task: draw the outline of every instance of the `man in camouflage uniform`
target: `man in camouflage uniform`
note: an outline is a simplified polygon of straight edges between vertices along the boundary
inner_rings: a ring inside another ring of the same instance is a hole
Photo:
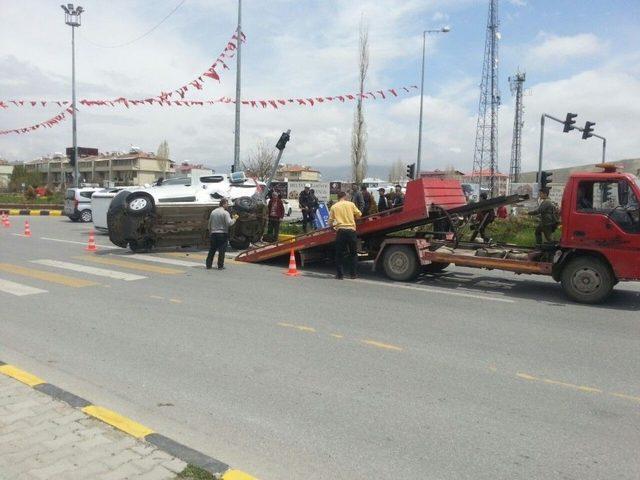
[[[537,209],[528,212],[528,215],[534,215],[539,216],[539,224],[536,226],[535,233],[536,244],[541,245],[543,234],[546,242],[551,242],[553,232],[555,231],[558,226],[559,222],[558,214],[556,205],[549,199],[549,188],[540,189],[539,197],[541,201]]]

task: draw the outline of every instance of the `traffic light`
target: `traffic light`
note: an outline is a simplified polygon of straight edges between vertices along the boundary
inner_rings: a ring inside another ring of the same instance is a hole
[[[566,118],[564,122],[563,133],[567,133],[574,129],[575,128],[574,126],[576,122],[575,119],[578,115],[574,113],[567,113]]]
[[[582,135],[582,139],[587,139],[593,136],[593,127],[597,124],[594,122],[586,121],[584,129]]]
[[[289,133],[285,132],[283,132],[281,136],[276,145],[276,148],[281,151],[285,149],[286,143],[290,140],[290,136]]]
[[[553,176],[553,172],[543,171],[541,173],[540,184],[540,188],[543,189],[547,188],[547,185],[552,182],[551,177]]]
[[[406,166],[406,174],[409,179],[414,179],[415,177],[415,172],[416,164],[414,163]]]
[[[231,167],[231,173],[235,173],[235,164],[232,164]]]
[[[73,149],[72,148],[68,155],[69,157],[69,162],[70,166],[74,167],[76,163],[76,161],[75,150]]]

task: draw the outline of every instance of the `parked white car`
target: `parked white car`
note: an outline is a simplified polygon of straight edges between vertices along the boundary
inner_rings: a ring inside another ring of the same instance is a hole
[[[84,222],[92,222],[91,196],[100,188],[88,187],[83,187],[81,188],[70,188],[66,190],[65,195],[64,209],[63,212],[68,218],[75,222],[79,221]]]

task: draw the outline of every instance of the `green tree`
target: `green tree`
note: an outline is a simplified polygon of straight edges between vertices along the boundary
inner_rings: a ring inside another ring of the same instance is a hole
[[[9,191],[16,192],[23,191],[23,183],[25,189],[30,186],[34,188],[40,186],[43,182],[43,176],[41,173],[33,171],[28,171],[24,165],[15,165],[11,174],[9,182]]]

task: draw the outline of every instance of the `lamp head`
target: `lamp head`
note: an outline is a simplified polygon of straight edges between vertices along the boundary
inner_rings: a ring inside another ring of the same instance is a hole
[[[446,33],[447,33],[451,31],[451,27],[449,26],[443,26],[441,30],[441,32]]]

